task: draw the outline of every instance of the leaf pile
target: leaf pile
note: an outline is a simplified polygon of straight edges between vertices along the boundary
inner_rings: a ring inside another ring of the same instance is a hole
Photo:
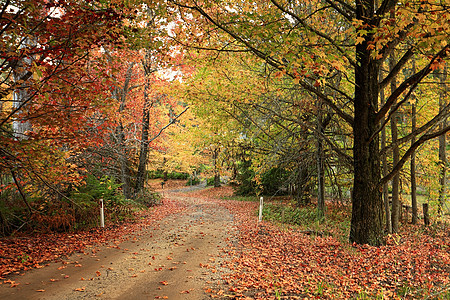
[[[232,187],[228,186],[223,186],[219,187],[209,187],[205,189],[194,191],[187,194],[190,197],[194,197],[208,199],[212,200],[215,199],[220,199],[224,197],[232,196],[234,191]]]
[[[24,270],[43,267],[46,262],[57,260],[69,255],[74,252],[82,252],[86,247],[101,244],[113,240],[123,240],[127,238],[126,235],[136,232],[143,228],[154,225],[155,222],[162,219],[170,214],[181,213],[184,208],[182,204],[172,200],[167,199],[163,199],[161,205],[147,210],[136,213],[135,222],[129,222],[118,225],[113,225],[104,229],[100,228],[74,233],[26,234],[21,234],[15,237],[4,238],[0,239],[0,279],[4,279],[8,274],[18,274]]]
[[[226,266],[231,272],[224,277],[229,286],[229,291],[237,298],[253,297],[257,299],[277,299],[281,294],[290,299],[333,298],[350,298],[368,296],[372,297],[381,296],[394,299],[400,295],[404,298],[412,299],[423,298],[431,295],[439,297],[448,289],[450,282],[450,236],[444,231],[428,234],[421,231],[419,226],[406,228],[402,236],[390,236],[385,247],[373,247],[365,245],[352,245],[341,242],[332,237],[311,237],[296,229],[282,229],[267,222],[258,223],[255,214],[258,203],[227,201],[222,203],[234,213],[238,224],[238,246],[230,246],[227,252],[229,256]]]

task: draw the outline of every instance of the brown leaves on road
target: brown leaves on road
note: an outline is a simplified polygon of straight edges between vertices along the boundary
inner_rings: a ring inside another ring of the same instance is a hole
[[[60,233],[30,234],[17,233],[15,237],[0,238],[0,279],[4,280],[6,275],[13,274],[18,274],[25,270],[36,268],[41,268],[46,262],[58,260],[69,255],[74,252],[82,252],[89,246],[102,244],[108,241],[121,240],[125,239],[125,235],[138,231],[143,228],[153,225],[156,221],[160,220],[169,215],[181,212],[184,208],[183,204],[170,199],[163,199],[162,204],[139,213],[135,217],[135,221],[124,224],[120,226],[115,225],[104,229],[99,228],[81,232],[73,233]]]

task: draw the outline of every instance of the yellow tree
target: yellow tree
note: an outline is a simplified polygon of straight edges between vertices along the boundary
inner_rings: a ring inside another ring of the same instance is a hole
[[[421,1],[396,2],[389,0],[357,0],[353,1],[333,0],[311,1],[272,0],[267,1],[210,1],[171,0],[182,21],[174,38],[184,44],[216,51],[249,52],[278,72],[280,76],[289,76],[301,87],[314,95],[343,122],[352,127],[353,149],[353,172],[352,217],[349,241],[377,245],[383,244],[382,208],[381,187],[398,172],[416,149],[425,142],[449,131],[449,126],[438,129],[434,126],[443,120],[449,113],[450,106],[445,107],[415,131],[417,139],[385,176],[381,179],[379,134],[395,112],[405,104],[413,91],[424,79],[435,80],[428,75],[446,61],[449,51],[448,37],[449,24],[448,1],[433,2]],[[428,62],[424,66],[397,84],[390,92],[386,88],[415,55]],[[393,51],[397,53],[392,69],[379,79],[383,64]],[[379,104],[379,91],[386,89],[386,100],[384,104]],[[332,84],[332,79],[341,75],[342,82],[339,88]],[[409,141],[411,135],[400,142]]]

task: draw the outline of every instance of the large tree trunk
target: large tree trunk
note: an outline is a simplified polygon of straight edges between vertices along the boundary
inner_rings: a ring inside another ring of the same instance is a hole
[[[372,38],[369,34],[366,40],[356,46],[355,87],[354,114],[354,121],[353,125],[354,141],[353,149],[354,179],[352,202],[352,215],[349,241],[361,244],[381,245],[383,241],[382,215],[382,202],[381,191],[379,187],[380,177],[380,164],[379,141],[378,135],[373,136],[377,129],[376,113],[378,106],[378,79],[379,63],[371,58],[367,42]],[[364,22],[373,19],[374,7],[373,1],[357,1],[356,17]]]

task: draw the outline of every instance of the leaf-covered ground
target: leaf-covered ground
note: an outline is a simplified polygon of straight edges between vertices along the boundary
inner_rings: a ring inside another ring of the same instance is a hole
[[[238,243],[226,250],[226,266],[230,271],[224,278],[228,285],[227,297],[241,299],[310,299],[314,298],[327,299],[398,299],[450,299],[450,233],[444,230],[426,229],[420,226],[405,226],[401,235],[388,238],[386,246],[380,247],[373,247],[365,245],[352,245],[333,237],[314,237],[302,233],[302,228],[283,227],[266,222],[258,224],[256,212],[259,203],[226,200],[221,202],[234,214],[239,234]],[[196,193],[200,197],[218,197],[230,194],[230,189],[226,187],[206,190]]]
[[[221,260],[225,269],[224,286],[212,287],[206,290],[214,297],[225,299],[427,299],[450,299],[450,232],[432,227],[426,228],[419,226],[404,226],[401,235],[388,238],[386,246],[380,247],[361,246],[348,244],[343,238],[338,236],[339,230],[327,229],[333,236],[310,236],[301,232],[306,228],[282,226],[265,221],[258,225],[257,218],[258,203],[246,201],[219,200],[232,194],[232,188],[222,187],[190,192],[189,197],[203,198],[226,207],[234,216],[236,236],[223,251]],[[77,251],[82,252],[87,246],[124,238],[127,234],[151,225],[169,215],[181,212],[184,208],[177,200],[165,200],[163,205],[153,208],[135,222],[123,226],[73,234],[52,234],[28,236],[24,235],[0,240],[0,273],[3,278],[2,283],[13,284],[7,280],[9,274],[20,273],[29,268],[39,268],[49,261],[59,259]]]
[[[135,221],[119,226],[113,226],[102,229],[95,229],[74,233],[28,234],[18,234],[13,237],[4,238],[0,239],[0,277],[0,283],[9,283],[5,276],[12,274],[19,274],[26,270],[33,268],[40,268],[50,261],[58,260],[67,256],[74,252],[83,252],[87,246],[95,245],[99,245],[108,241],[124,239],[126,235],[139,230],[144,227],[150,226],[170,214],[178,213],[183,209],[183,205],[173,200],[165,199],[161,205],[139,213]]]

